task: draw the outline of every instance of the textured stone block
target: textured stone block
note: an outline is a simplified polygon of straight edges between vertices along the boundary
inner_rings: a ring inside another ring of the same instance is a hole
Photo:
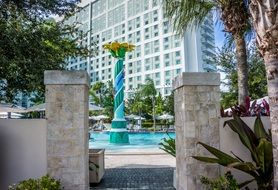
[[[45,71],[46,97],[46,106],[47,128],[47,172],[54,177],[61,180],[62,184],[66,190],[89,190],[88,144],[88,74],[84,71]]]
[[[220,110],[220,105],[219,101],[220,93],[219,89],[220,81],[219,74],[213,73],[183,73],[183,75],[177,78],[174,83],[175,113],[176,139],[176,151],[177,173],[177,190],[201,190],[205,188],[200,182],[200,175],[215,176],[219,175],[219,166],[215,165],[210,165],[204,164],[192,158],[191,156],[198,155],[210,155],[204,148],[197,144],[199,141],[216,146],[219,146],[219,125],[218,127]]]

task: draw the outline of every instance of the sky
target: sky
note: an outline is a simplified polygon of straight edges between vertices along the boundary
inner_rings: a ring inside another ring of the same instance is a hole
[[[215,26],[215,43],[216,47],[220,48],[223,46],[225,39],[224,33],[225,34],[223,31],[223,27],[221,26]]]
[[[215,44],[216,48],[221,48],[225,42],[225,33],[223,31],[224,27],[223,27],[222,23],[218,22],[214,27],[215,31]],[[219,88],[223,91],[228,91],[228,89],[226,85],[225,87],[222,83]],[[220,77],[222,82],[223,81],[225,77],[225,74],[222,72],[220,72]]]

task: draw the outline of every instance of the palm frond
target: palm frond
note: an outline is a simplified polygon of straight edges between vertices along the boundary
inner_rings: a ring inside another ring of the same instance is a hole
[[[164,7],[165,15],[170,19],[173,21],[174,27],[177,34],[182,35],[184,34],[186,30],[194,28],[192,27],[201,25],[208,14],[216,5],[211,1],[207,1],[185,0],[165,0],[164,3]]]

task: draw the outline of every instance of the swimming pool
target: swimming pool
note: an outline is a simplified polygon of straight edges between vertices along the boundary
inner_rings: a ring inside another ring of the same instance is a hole
[[[162,132],[156,133],[129,133],[129,138],[130,144],[119,145],[117,144],[110,144],[109,141],[109,132],[94,132],[89,134],[91,138],[94,138],[89,141],[89,147],[92,148],[103,148],[107,150],[114,150],[129,149],[156,149],[160,146],[158,144],[160,143],[162,138],[168,137],[169,136],[165,133],[160,133]],[[169,137],[175,138],[175,133],[167,133],[171,136]]]

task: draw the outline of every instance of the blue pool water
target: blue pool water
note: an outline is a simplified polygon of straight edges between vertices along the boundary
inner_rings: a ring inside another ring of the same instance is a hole
[[[110,150],[131,149],[156,149],[160,146],[158,144],[160,143],[162,138],[168,137],[169,136],[165,133],[129,133],[129,138],[130,144],[119,145],[111,144],[109,142],[109,132],[95,132],[90,134],[90,138],[94,138],[89,141],[89,147],[92,148],[105,148],[106,150]],[[175,138],[175,133],[167,133],[171,136],[169,137]]]

